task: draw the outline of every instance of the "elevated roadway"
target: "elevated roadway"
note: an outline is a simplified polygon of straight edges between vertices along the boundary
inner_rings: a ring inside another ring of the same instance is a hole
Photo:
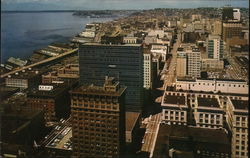
[[[24,70],[35,67],[36,66],[42,65],[43,64],[48,63],[50,62],[66,56],[74,53],[79,50],[77,49],[79,48],[76,48],[61,54],[57,56],[48,58],[44,60],[37,62],[36,63],[25,66],[19,68],[4,74],[1,74],[1,78],[4,78],[8,76],[9,75],[11,75],[21,71]]]

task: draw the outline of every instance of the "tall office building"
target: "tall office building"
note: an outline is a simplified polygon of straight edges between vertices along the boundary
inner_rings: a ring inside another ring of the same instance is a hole
[[[88,85],[84,85],[77,88],[71,92],[71,108],[72,124],[73,146],[73,156],[78,158],[82,157],[93,158],[101,157],[106,158],[119,158],[123,154],[125,145],[125,107],[124,100],[126,87],[120,86],[119,82],[114,82],[114,78],[110,77],[106,77],[105,82],[103,86]]]
[[[80,75],[80,79],[81,83],[85,84],[89,84],[102,85],[103,83],[103,77],[108,76],[115,77],[121,84],[127,86],[126,103],[126,111],[133,111],[137,112],[141,111],[142,101],[143,77],[143,59],[142,46],[139,44],[125,44],[121,45],[119,44],[115,45],[94,43],[85,43],[79,47],[79,59]]]
[[[232,21],[224,22],[223,25],[223,34],[222,32],[223,41],[225,41],[229,38],[236,37],[241,37],[242,29],[242,22],[240,21],[234,20],[230,20]]]
[[[152,78],[152,55],[150,51],[146,51],[146,49],[143,54],[144,60],[144,64],[143,62],[144,68],[143,66],[144,71],[143,75],[144,79],[143,77],[144,82],[143,87],[146,89],[151,89],[152,87],[152,81],[153,83]]]
[[[185,77],[187,73],[187,55],[183,48],[178,48],[177,51],[177,59],[176,72],[178,77]]]
[[[233,8],[231,7],[224,7],[222,11],[222,21],[233,20],[234,18]]]
[[[187,74],[188,76],[197,78],[200,77],[201,69],[201,53],[199,49],[200,48],[191,48],[191,50],[187,50],[187,70],[188,74]]]
[[[224,49],[223,46],[224,48],[223,41],[222,42],[221,37],[218,35],[209,35],[207,42],[207,50],[208,58],[217,59],[218,59],[218,60],[223,58],[223,53]]]
[[[224,9],[223,7],[222,20],[223,21],[222,28],[222,38],[225,43],[228,37],[229,39],[236,36],[236,37],[240,37],[242,32],[242,24],[241,20],[240,9],[234,9],[230,7],[225,7]]]

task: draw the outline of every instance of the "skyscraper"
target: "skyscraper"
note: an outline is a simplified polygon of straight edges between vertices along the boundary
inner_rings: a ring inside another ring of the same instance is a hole
[[[222,18],[223,23],[222,26],[222,37],[223,41],[227,42],[228,37],[229,39],[236,36],[236,37],[240,37],[241,36],[242,28],[242,24],[241,20],[240,9],[234,9],[231,7],[225,7],[224,9],[223,7]]]
[[[207,42],[207,50],[208,58],[217,59],[218,59],[218,60],[223,58],[223,54],[224,48],[223,48],[224,46],[223,41],[222,41],[220,36],[218,35],[209,35]]]
[[[231,7],[224,7],[222,11],[222,21],[233,20],[234,18],[233,8]]]
[[[71,108],[73,140],[73,156],[78,158],[82,157],[93,158],[101,157],[106,158],[116,158],[120,157],[123,153],[125,144],[125,107],[124,100],[126,87],[120,86],[119,82],[114,82],[114,78],[110,77],[106,77],[105,82],[103,86],[87,85],[81,86],[72,91],[71,92]]]
[[[87,43],[79,46],[79,58],[80,76],[80,80],[82,84],[88,84],[103,85],[103,77],[108,76],[115,77],[121,84],[127,86],[126,103],[126,111],[134,111],[136,112],[141,111],[142,101],[143,77],[143,59],[142,46],[139,44],[122,44],[124,45],[116,44],[116,45],[93,43]]]

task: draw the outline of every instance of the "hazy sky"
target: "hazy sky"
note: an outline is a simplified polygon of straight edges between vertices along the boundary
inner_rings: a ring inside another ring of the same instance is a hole
[[[220,7],[229,4],[236,7],[249,7],[249,0],[1,0],[1,9],[4,10],[85,10],[102,9],[100,10],[109,9],[142,9],[163,8],[185,8],[208,7]]]

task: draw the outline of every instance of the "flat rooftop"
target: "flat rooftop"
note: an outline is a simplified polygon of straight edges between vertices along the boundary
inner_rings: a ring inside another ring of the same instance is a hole
[[[231,145],[230,141],[227,136],[226,132],[222,129],[212,129],[200,128],[184,126],[172,125],[160,124],[159,131],[156,139],[155,148],[153,153],[153,157],[156,158],[160,158],[165,157],[168,152],[166,147],[169,147],[169,149],[173,148],[177,150],[188,152],[192,152],[194,150],[208,150],[215,151],[213,150],[224,152],[230,152]]]
[[[185,96],[170,95],[165,95],[164,100],[164,102],[162,103],[167,104],[178,104],[185,105]]]
[[[220,108],[220,106],[218,100],[215,98],[207,98],[197,97],[198,102],[198,106],[201,107],[209,107]]]
[[[118,96],[122,95],[122,94],[126,89],[126,87],[124,86],[120,86],[120,88],[118,88],[115,92],[113,91],[108,91],[104,89],[104,87],[92,85],[84,85],[80,86],[72,91],[70,91],[70,93],[75,94],[75,93],[78,94],[85,94],[96,95],[113,96]]]
[[[235,109],[240,110],[248,110],[249,103],[248,100],[232,100],[231,98],[231,101],[233,105],[235,108]]]
[[[134,112],[126,112],[126,131],[132,131],[138,119],[139,119],[140,113]]]

